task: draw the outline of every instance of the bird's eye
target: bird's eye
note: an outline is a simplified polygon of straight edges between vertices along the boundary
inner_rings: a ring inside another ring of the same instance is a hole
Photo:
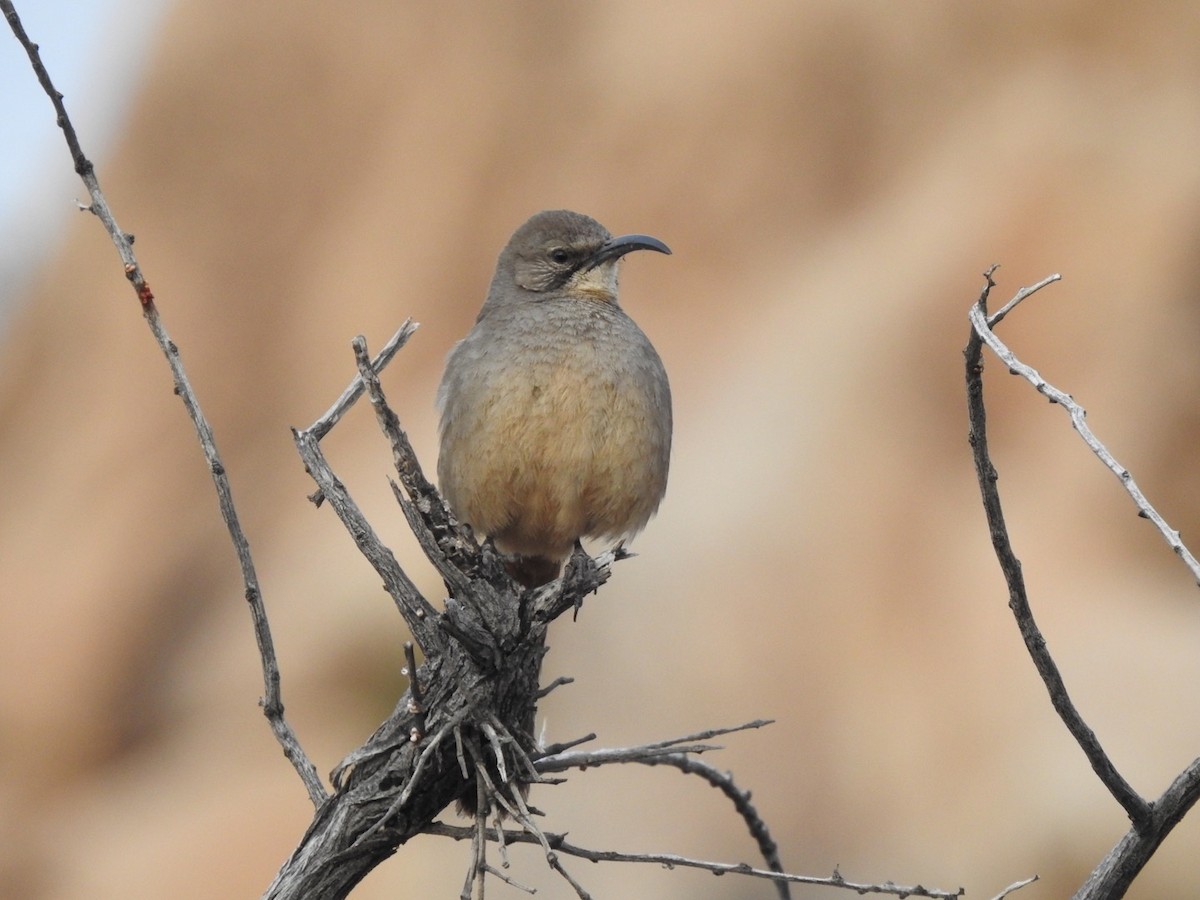
[[[549,251],[549,257],[555,264],[565,264],[570,260],[571,255],[565,248],[557,247]]]

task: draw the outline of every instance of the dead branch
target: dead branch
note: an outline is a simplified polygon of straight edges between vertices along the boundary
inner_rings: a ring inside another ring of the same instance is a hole
[[[969,438],[993,546],[1009,589],[1009,603],[1029,653],[1047,689],[1054,708],[1083,751],[1097,776],[1130,817],[1132,828],[1105,857],[1074,896],[1078,900],[1094,900],[1122,896],[1165,837],[1200,797],[1200,758],[1192,762],[1155,802],[1146,801],[1118,772],[1095,735],[1075,707],[1033,615],[1020,564],[1011,545],[996,484],[999,477],[989,455],[984,401],[982,347],[986,343],[1014,374],[1026,378],[1042,394],[1068,411],[1073,426],[1092,450],[1119,478],[1137,505],[1140,515],[1153,521],[1196,578],[1200,571],[1193,556],[1141,493],[1128,470],[1120,465],[1084,422],[1086,412],[1073,398],[1046,382],[1034,369],[1021,362],[993,333],[992,328],[1020,302],[1060,277],[1055,274],[1031,287],[1023,289],[994,316],[987,316],[987,299],[994,284],[995,265],[984,274],[985,286],[969,314],[972,330],[964,352],[970,429]]]
[[[785,874],[767,827],[732,778],[692,757],[718,748],[707,742],[717,736],[770,724],[761,720],[628,748],[573,750],[581,741],[540,749],[532,734],[534,712],[541,695],[538,677],[548,624],[606,581],[613,563],[626,555],[620,547],[573,567],[555,583],[525,592],[512,582],[495,552],[456,521],[420,468],[407,437],[387,402],[361,336],[353,342],[362,384],[391,447],[400,484],[393,486],[409,524],[450,591],[441,613],[417,593],[327,463],[317,435],[326,433],[321,420],[295,435],[297,447],[319,490],[380,576],[425,653],[427,662],[414,673],[422,697],[416,701],[411,690],[370,740],[344,760],[331,776],[337,793],[321,807],[312,826],[267,893],[268,897],[341,897],[376,864],[417,833],[443,833],[433,818],[456,800],[474,811],[475,825],[453,835],[472,837],[472,854],[461,896],[480,895],[486,874],[496,871],[487,861],[486,841],[512,839],[540,844],[549,867],[561,876],[579,897],[590,896],[559,859],[560,843],[541,831],[524,799],[529,784],[550,782],[546,774],[616,763],[669,765],[699,776],[731,798],[758,844],[770,869],[665,856],[627,855],[633,861],[653,860],[771,878],[784,899],[792,881],[876,892],[941,897],[958,896],[958,892],[848,882],[838,874],[824,879]],[[520,830],[484,832],[487,818],[494,810],[521,826]]]
[[[610,850],[594,850],[567,842],[565,834],[552,833],[543,835],[553,850],[593,862],[649,863],[671,868],[694,868],[710,872],[716,875],[739,874],[770,880],[784,884],[793,883],[844,889],[861,894],[878,894],[902,897],[923,897],[949,900],[963,896],[965,892],[962,888],[952,891],[927,888],[922,885],[901,885],[890,882],[877,883],[855,882],[847,879],[836,870],[829,876],[810,876],[756,868],[744,863],[723,863],[697,859],[675,854],[651,853],[632,853]],[[512,829],[497,830],[491,827],[486,834],[487,840],[511,843],[539,843],[538,838],[523,831]],[[474,840],[475,828],[452,826],[441,823],[435,823],[425,830],[427,834],[449,837],[458,840]]]
[[[1141,491],[1129,470],[1119,462],[1091,430],[1086,421],[1086,410],[1069,394],[1046,382],[1037,370],[1020,361],[992,330],[1018,303],[1042,288],[1061,279],[1057,273],[1030,287],[1021,289],[1013,299],[994,315],[987,316],[985,306],[978,303],[972,307],[969,317],[976,334],[1008,367],[1010,374],[1019,375],[1031,383],[1037,391],[1065,410],[1070,417],[1072,426],[1095,455],[1117,476],[1137,507],[1139,516],[1152,522],[1173,550],[1190,570],[1195,581],[1200,585],[1200,563],[1182,542],[1178,531],[1170,527]]]
[[[514,819],[531,825],[523,800],[524,786],[538,778],[528,759],[538,750],[532,733],[548,624],[603,583],[620,554],[611,552],[595,560],[588,578],[560,582],[524,593],[507,576],[498,555],[455,521],[420,466],[394,412],[389,408],[361,337],[354,342],[360,378],[393,451],[402,509],[425,551],[451,589],[443,612],[435,609],[421,595],[380,540],[326,460],[318,439],[327,432],[324,419],[295,434],[296,446],[323,499],[328,502],[379,575],[427,660],[413,675],[422,689],[420,703],[409,692],[367,743],[347,757],[333,775],[336,794],[320,808],[311,827],[266,894],[270,897],[342,897],[371,869],[406,840],[425,829],[445,807],[457,801],[499,805]],[[472,883],[488,870],[476,853]]]
[[[40,58],[38,46],[29,39],[10,0],[0,0],[0,6],[14,34],[25,50],[40,84],[51,100],[77,172],[87,189],[92,202],[83,210],[94,214],[104,226],[119,253],[126,276],[133,286],[145,319],[171,370],[175,394],[180,397],[194,426],[217,493],[220,512],[236,552],[244,584],[244,596],[249,608],[262,664],[264,691],[260,704],[278,742],[300,777],[314,805],[321,804],[328,795],[316,770],[284,716],[280,677],[272,636],[249,545],[233,502],[231,487],[215,443],[214,434],[188,379],[178,347],[170,337],[161,318],[152,292],[133,251],[133,236],[119,227],[103,193],[93,165],[84,153],[65,107],[62,94],[56,90]]]
[[[1009,885],[1000,891],[992,900],[1003,900],[1017,891],[1037,881],[1039,876],[1035,875],[1028,878],[1020,880]]]

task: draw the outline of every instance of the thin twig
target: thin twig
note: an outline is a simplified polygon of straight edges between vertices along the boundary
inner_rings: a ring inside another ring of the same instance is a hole
[[[509,782],[509,788],[513,803],[518,811],[513,817],[524,827],[524,833],[536,839],[542,847],[547,863],[551,869],[560,875],[572,888],[581,900],[591,900],[591,896],[575,878],[567,871],[550,845],[549,841],[542,829],[534,822],[519,785]]]
[[[532,760],[521,745],[513,736],[509,730],[497,716],[489,712],[485,720],[480,726],[495,748],[499,762],[501,754],[500,745],[505,744],[512,748],[512,753],[516,761],[525,772],[527,776],[521,781],[541,782],[542,780]],[[504,770],[501,769],[502,778]]]
[[[540,688],[537,694],[538,700],[542,699],[558,687],[568,685],[574,683],[574,678],[569,676],[559,676]]]
[[[680,743],[689,742],[705,741],[717,737],[767,727],[774,724],[775,720],[769,719],[756,719],[737,725],[708,729],[681,737],[650,743],[644,746],[651,748],[666,748]]]
[[[476,777],[476,821],[472,830],[475,834],[474,842],[481,841],[483,834],[483,813],[493,804],[522,826],[524,834],[541,845],[549,867],[568,882],[581,900],[586,900],[590,896],[576,880],[561,865],[543,832],[535,822],[523,795],[523,786],[507,776],[502,744],[509,743],[515,747],[520,746],[498,720],[493,717],[491,722],[480,722],[480,730],[484,732],[496,757],[498,773],[501,779],[501,787],[494,782],[484,760],[484,751],[476,733],[461,740],[466,755],[470,756]],[[481,872],[484,868],[476,851],[474,869]],[[502,832],[497,832],[496,840],[503,842]],[[525,763],[533,772],[532,765],[525,756]],[[504,795],[500,787],[507,788],[508,796]],[[481,883],[478,891],[484,890]]]
[[[463,741],[464,748],[471,759],[471,764],[476,775],[477,783],[482,782],[486,787],[485,796],[485,802],[492,802],[496,804],[506,813],[515,820],[520,821],[522,814],[519,808],[508,801],[492,779],[484,760],[482,748],[479,744],[476,736],[472,735]]]
[[[560,772],[575,768],[590,768],[606,764],[632,762],[645,762],[650,759],[680,753],[700,753],[720,749],[718,745],[696,743],[715,737],[772,724],[772,720],[755,720],[738,726],[712,729],[680,737],[623,748],[602,748],[585,751],[562,751],[544,754],[534,762],[539,773]]]
[[[29,39],[10,0],[0,0],[0,6],[13,32],[26,51],[37,78],[52,102],[75,167],[90,196],[90,205],[84,208],[99,219],[112,239],[122,261],[126,277],[133,285],[145,319],[171,370],[176,394],[180,397],[195,428],[216,489],[220,511],[237,555],[244,585],[244,596],[250,610],[264,678],[264,695],[259,702],[278,742],[300,777],[313,804],[319,807],[328,795],[315,768],[284,716],[279,670],[268,620],[249,546],[234,505],[230,483],[216,446],[212,429],[189,382],[177,345],[171,339],[160,317],[153,294],[133,251],[132,236],[119,227],[103,193],[92,162],[85,156],[63,101],[63,95],[56,90],[40,57],[38,46]]]
[[[993,328],[1001,321],[1021,302],[1039,291],[1043,288],[1062,279],[1060,274],[1054,273],[1033,285],[1020,288],[1011,300],[998,311],[988,317],[987,324]],[[989,271],[994,274],[996,266]]]
[[[729,798],[742,818],[768,866],[774,871],[784,871],[777,847],[766,824],[750,801],[750,792],[740,790],[731,776],[693,757],[695,753],[716,749],[713,745],[692,743],[726,734],[771,724],[769,720],[755,720],[735,727],[711,729],[693,734],[633,747],[570,752],[558,751],[546,754],[535,763],[539,773],[576,768],[590,768],[611,763],[636,763],[646,765],[669,765],[686,773],[698,775]],[[790,893],[787,883],[777,881],[776,886],[782,900],[788,900]]]
[[[751,802],[751,792],[739,789],[730,773],[723,772],[703,761],[686,754],[680,753],[643,760],[643,764],[651,766],[665,765],[674,767],[687,774],[697,775],[726,796],[734,805],[759,849],[760,853],[770,869],[781,873],[785,871],[775,842],[766,823]],[[790,900],[790,890],[787,882],[776,880],[775,884],[781,900]]]
[[[319,440],[325,436],[364,393],[364,383],[361,375],[357,375],[329,409],[310,426],[309,430]],[[397,352],[401,349],[420,326],[410,318],[405,320],[376,356],[369,362],[372,370],[377,376],[388,365]]]
[[[552,869],[558,873],[575,891],[580,900],[592,900],[591,894],[585,890],[579,882],[570,875],[560,861],[555,853],[551,853],[547,855],[547,860]]]
[[[485,864],[485,868],[486,872],[500,879],[511,886],[525,893],[532,895],[538,893],[535,889],[520,882],[489,864]]]
[[[489,745],[492,749],[496,760],[497,772],[502,783],[508,783],[509,779],[503,745],[503,741],[496,729],[490,722],[480,722],[480,728],[488,740]],[[511,739],[505,734],[507,741]]]
[[[468,778],[470,771],[465,758],[464,744],[464,740],[461,727],[456,724],[453,730],[455,740],[456,754],[456,758],[460,768],[460,772],[464,780]]]
[[[1096,456],[1117,476],[1137,507],[1139,516],[1150,520],[1160,532],[1168,544],[1190,570],[1194,581],[1200,586],[1200,563],[1182,542],[1178,531],[1170,527],[1141,491],[1129,470],[1118,461],[1092,431],[1086,422],[1086,410],[1070,395],[1047,382],[1036,369],[1020,361],[1015,355],[992,331],[988,324],[999,320],[999,314],[989,318],[978,303],[969,312],[970,321],[976,333],[1008,367],[1010,373],[1024,378],[1053,403],[1060,405],[1069,415],[1073,427]],[[1052,276],[1032,288],[1026,289],[1026,297],[1039,287],[1058,279]],[[1004,309],[1010,309],[1018,301],[1014,299]]]
[[[496,809],[493,820],[495,828],[497,829],[497,847],[504,868],[509,868],[510,862],[507,851],[507,845],[504,840],[502,822],[503,820],[500,811]]]
[[[486,850],[487,846],[486,833],[486,817],[489,807],[483,780],[476,780],[476,803],[475,826],[476,834],[473,844],[474,851],[472,865],[475,874],[476,894],[476,900],[485,900],[485,885],[487,870]]]
[[[541,755],[546,757],[556,755],[585,743],[595,740],[597,736],[595,732],[567,741],[547,745],[541,749]]]
[[[1036,874],[1028,878],[1012,883],[995,896],[992,900],[1004,900],[1011,894],[1039,880],[1039,876]]]
[[[851,881],[838,872],[826,877],[802,875],[756,868],[744,863],[722,863],[670,854],[591,850],[568,842],[565,834],[548,833],[543,835],[553,850],[593,862],[623,862],[656,864],[670,868],[680,867],[701,869],[718,875],[738,874],[771,880],[781,880],[793,883],[841,888],[863,894],[873,893],[905,897],[922,897],[949,900],[963,896],[963,887],[953,891],[928,888],[922,885],[900,885],[890,882],[875,884]],[[475,832],[473,827],[451,826],[436,821],[426,829],[424,833],[452,838],[456,840],[470,840]],[[540,843],[539,839],[523,831],[505,829],[503,838],[509,843]],[[488,829],[488,840],[498,839],[493,829]]]
[[[1119,773],[1073,704],[1057,666],[1046,646],[1045,640],[1035,620],[1029,603],[1020,563],[1011,545],[996,484],[998,475],[989,455],[983,394],[982,333],[974,326],[964,351],[970,428],[969,442],[973,450],[977,476],[994,550],[1009,588],[1009,603],[1029,653],[1048,691],[1054,708],[1083,751],[1096,774],[1126,811],[1132,822],[1140,828],[1149,821],[1150,807]],[[994,267],[985,273],[985,285],[972,312],[972,323],[980,316],[986,323],[986,307],[989,291],[996,284],[991,278]]]

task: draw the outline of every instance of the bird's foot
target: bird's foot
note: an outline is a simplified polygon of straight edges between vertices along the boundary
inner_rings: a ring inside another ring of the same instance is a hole
[[[573,619],[577,619],[583,600],[585,592],[577,588],[585,584],[594,583],[598,573],[598,569],[593,559],[584,549],[581,543],[577,540],[564,568],[562,576],[563,590],[569,590],[575,587],[575,598]]]

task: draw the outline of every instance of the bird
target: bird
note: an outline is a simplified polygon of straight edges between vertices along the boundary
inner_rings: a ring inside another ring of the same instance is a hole
[[[624,256],[639,249],[671,254],[664,242],[642,233],[615,237],[595,219],[566,209],[539,211],[517,229],[499,255],[488,293],[472,328],[450,351],[438,392],[440,438],[437,470],[440,488],[453,514],[504,553],[509,574],[526,589],[557,579],[563,562],[585,538],[626,540],[641,530],[658,510],[666,489],[672,438],[671,392],[665,368],[651,341],[619,304],[618,269]]]

